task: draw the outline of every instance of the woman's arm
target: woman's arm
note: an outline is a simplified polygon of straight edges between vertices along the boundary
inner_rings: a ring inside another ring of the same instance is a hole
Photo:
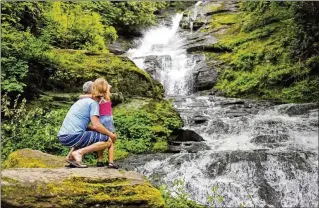
[[[83,94],[85,95],[80,95],[79,98],[92,98],[92,94]]]
[[[117,138],[117,135],[113,133],[107,129],[101,124],[99,119],[98,116],[91,116],[91,118],[92,126],[88,126],[88,128],[90,128],[92,130],[99,132],[108,136],[112,139],[113,142],[115,142]]]

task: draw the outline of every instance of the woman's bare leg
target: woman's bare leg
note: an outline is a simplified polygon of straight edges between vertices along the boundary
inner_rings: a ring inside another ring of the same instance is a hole
[[[71,155],[72,153],[75,149],[73,146],[66,157],[66,160],[74,160],[73,156]]]
[[[111,146],[112,142],[110,141],[106,141],[108,142],[98,142],[83,148],[77,150],[72,152],[71,154],[77,162],[82,162],[82,157],[86,154],[91,152],[103,150]]]

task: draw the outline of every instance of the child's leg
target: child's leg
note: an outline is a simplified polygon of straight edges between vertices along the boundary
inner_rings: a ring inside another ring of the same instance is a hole
[[[118,166],[115,165],[113,159],[114,161],[114,149],[115,147],[113,142],[112,144],[109,148],[108,150],[109,154],[109,159],[108,168],[118,169]]]
[[[103,158],[104,150],[100,150],[99,152],[98,150],[98,162],[103,162]]]
[[[75,149],[73,146],[66,157],[66,160],[74,160],[73,156],[71,155],[72,153]]]
[[[114,158],[114,143],[112,143],[110,147],[108,149],[108,154],[109,158],[108,161],[109,163],[113,163],[114,161],[113,162]]]

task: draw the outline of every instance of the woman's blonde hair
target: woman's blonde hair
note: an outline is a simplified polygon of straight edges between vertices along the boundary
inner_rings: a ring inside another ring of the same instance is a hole
[[[99,98],[103,98],[108,101],[110,100],[110,94],[109,85],[107,81],[103,78],[98,78],[93,82],[92,91],[92,97]]]

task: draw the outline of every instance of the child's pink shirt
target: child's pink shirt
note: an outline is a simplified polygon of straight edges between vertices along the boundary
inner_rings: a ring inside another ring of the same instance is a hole
[[[99,103],[99,112],[100,116],[112,116],[112,103],[102,98],[100,102]]]

